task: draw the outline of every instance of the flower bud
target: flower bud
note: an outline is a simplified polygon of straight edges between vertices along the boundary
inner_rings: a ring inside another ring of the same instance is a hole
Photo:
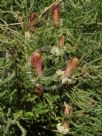
[[[64,102],[64,114],[67,115],[74,113],[73,112],[73,107],[69,105]]]
[[[60,69],[56,71],[56,74],[59,76],[63,77],[64,73],[65,72]]]

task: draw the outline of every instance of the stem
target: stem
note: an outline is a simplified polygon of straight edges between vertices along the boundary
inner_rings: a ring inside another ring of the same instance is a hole
[[[16,123],[22,134],[20,135],[22,136],[26,136],[26,132],[27,133],[24,127],[17,121],[16,122]]]
[[[5,130],[3,136],[7,136],[9,130],[11,125],[12,125],[12,123],[10,119],[7,120],[7,126],[6,124]]]
[[[18,93],[19,91],[19,83],[18,78],[18,74],[17,65],[16,67],[15,73],[16,77],[16,87]]]
[[[7,23],[4,25],[2,25],[0,24],[2,27],[7,26],[14,26],[24,24],[26,22],[23,22],[19,23],[15,23],[7,24]]]

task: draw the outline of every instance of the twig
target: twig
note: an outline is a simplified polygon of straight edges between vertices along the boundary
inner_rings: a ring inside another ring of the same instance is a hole
[[[59,132],[58,130],[54,130],[46,127],[46,126],[41,127],[46,130],[50,130],[49,131],[60,133]]]
[[[17,121],[16,122],[17,125],[21,131],[22,135],[21,133],[21,136],[26,136],[26,130],[22,127],[24,126],[20,126],[22,125]]]
[[[5,126],[5,130],[3,136],[7,136],[9,130],[11,125],[12,125],[12,121],[8,118],[6,128]]]
[[[26,22],[22,22],[20,23],[16,23],[6,24],[4,25],[0,24],[2,27],[5,26],[14,26],[24,24]]]

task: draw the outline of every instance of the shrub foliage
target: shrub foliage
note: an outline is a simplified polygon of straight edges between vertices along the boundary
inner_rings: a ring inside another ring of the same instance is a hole
[[[8,1],[1,0],[0,3],[0,73],[0,132],[2,136],[49,136],[47,135],[56,136],[64,135],[56,128],[58,123],[67,121],[69,131],[67,135],[72,136],[102,136],[102,64],[102,31],[101,27],[102,23],[102,0],[60,0],[56,1],[52,0],[6,0]],[[68,105],[73,108],[68,108]]]

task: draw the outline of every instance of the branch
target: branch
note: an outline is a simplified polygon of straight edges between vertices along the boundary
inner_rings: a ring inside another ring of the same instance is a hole
[[[24,24],[26,22],[22,22],[20,23],[16,23],[6,24],[7,27],[8,26],[14,26]],[[6,25],[1,25],[1,26],[5,26]]]

